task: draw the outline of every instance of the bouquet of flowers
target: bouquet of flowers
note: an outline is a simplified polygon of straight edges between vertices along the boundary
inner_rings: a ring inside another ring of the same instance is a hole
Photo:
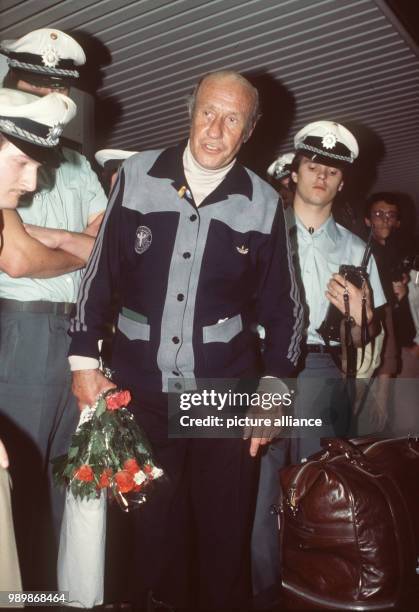
[[[53,473],[56,484],[67,486],[75,498],[92,499],[98,498],[103,488],[116,499],[123,510],[127,511],[145,500],[144,489],[153,481],[162,476],[163,471],[154,465],[149,444],[130,411],[126,407],[131,399],[129,391],[112,389],[100,395],[94,405],[83,410],[77,430],[73,436],[68,455],[58,457],[53,460]]]

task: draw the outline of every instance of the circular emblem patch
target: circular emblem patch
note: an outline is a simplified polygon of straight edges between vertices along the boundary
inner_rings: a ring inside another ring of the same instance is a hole
[[[136,236],[134,249],[137,254],[141,254],[145,252],[150,246],[152,241],[152,232],[148,227],[144,226],[139,226],[136,231]]]
[[[332,133],[328,132],[330,133],[325,134],[322,139],[322,146],[326,149],[333,149],[335,146],[337,141],[336,136]]]
[[[57,51],[54,47],[50,46],[43,51],[43,52],[41,56],[44,66],[54,68],[59,63],[60,59],[60,57]]]

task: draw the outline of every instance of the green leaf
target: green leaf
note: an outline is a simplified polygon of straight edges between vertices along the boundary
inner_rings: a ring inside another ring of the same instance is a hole
[[[71,446],[68,452],[68,459],[71,459],[76,457],[79,451],[79,447],[77,446]]]
[[[102,414],[104,414],[106,410],[106,402],[104,398],[100,398],[98,402],[98,405],[95,414],[95,415],[98,419]]]

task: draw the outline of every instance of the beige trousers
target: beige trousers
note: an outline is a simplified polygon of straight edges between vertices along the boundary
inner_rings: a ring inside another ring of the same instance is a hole
[[[11,504],[10,489],[11,480],[7,470],[0,467],[0,566],[0,591],[22,591],[21,578],[16,546]],[[12,607],[3,602],[0,605],[5,608]],[[23,607],[24,606],[18,606],[14,603],[13,607]]]

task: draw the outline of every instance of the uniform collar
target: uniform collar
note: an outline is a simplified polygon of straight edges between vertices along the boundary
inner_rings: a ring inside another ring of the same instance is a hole
[[[149,175],[155,178],[162,178],[171,180],[173,186],[177,191],[182,187],[187,185],[183,167],[183,153],[188,141],[183,141],[178,145],[165,149],[158,157],[148,172]],[[204,201],[201,206],[226,199],[231,195],[241,194],[251,200],[253,195],[253,188],[251,180],[246,170],[242,165],[236,162],[220,184],[216,188]]]
[[[295,223],[298,230],[299,235],[303,237],[306,241],[307,240],[325,235],[335,246],[338,240],[338,229],[335,220],[331,214],[326,221],[316,230],[311,234],[295,213]]]

